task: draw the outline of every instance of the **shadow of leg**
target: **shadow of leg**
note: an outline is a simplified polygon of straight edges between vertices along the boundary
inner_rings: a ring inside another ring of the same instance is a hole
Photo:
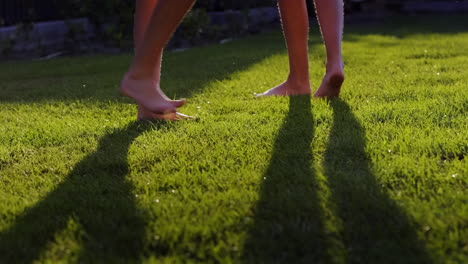
[[[244,248],[243,258],[245,263],[320,263],[326,261],[323,228],[317,194],[317,188],[313,169],[311,144],[314,132],[313,119],[311,111],[310,96],[296,96],[290,98],[290,108],[276,139],[270,163],[264,175],[260,197],[255,209],[254,221],[249,233]]]
[[[136,137],[151,127],[149,124],[133,123],[122,129],[118,129],[108,134],[101,139],[97,150],[80,161],[61,184],[34,207],[28,209],[21,215],[17,219],[13,226],[0,234],[0,263],[30,263],[39,258],[49,243],[54,243],[56,234],[65,228],[70,219],[78,222],[80,228],[78,237],[83,246],[76,257],[85,262],[119,262],[127,260],[136,260],[140,255],[144,245],[144,222],[141,213],[136,206],[132,191],[132,186],[126,181],[125,177],[128,173],[127,153],[129,147]]]
[[[372,171],[372,164],[366,152],[366,137],[364,129],[353,114],[349,106],[343,100],[337,99],[330,102],[333,109],[333,126],[331,130],[324,163],[325,167],[325,173],[328,179],[333,197],[344,228],[343,235],[345,245],[348,250],[347,263],[428,263],[432,262],[428,255],[422,242],[418,239],[414,225],[405,213],[380,187],[375,176]]]

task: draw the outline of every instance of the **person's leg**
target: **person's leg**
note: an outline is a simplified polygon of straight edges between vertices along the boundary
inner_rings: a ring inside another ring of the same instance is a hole
[[[120,91],[125,95],[135,100],[138,104],[155,113],[174,112],[176,108],[182,106],[185,101],[173,101],[166,97],[159,87],[160,71],[163,50],[169,39],[184,16],[193,4],[195,0],[158,0],[153,10],[146,30],[137,31],[136,34],[141,34],[144,36],[139,39],[134,58],[129,70],[125,75],[121,83]]]
[[[279,7],[282,21],[282,25],[287,45],[289,58],[290,72],[286,82],[259,95],[260,96],[281,95],[281,96],[305,94],[310,94],[311,91],[309,79],[308,56],[308,41],[309,23],[307,10],[307,6],[305,0],[278,0]]]
[[[142,42],[154,9],[158,1],[159,0],[136,0],[136,7],[134,21],[134,42],[135,52],[136,54],[136,48],[140,46]],[[154,119],[160,116],[146,109],[142,106],[138,104],[137,111],[137,120],[147,120]],[[160,66],[162,62],[158,62],[155,71],[160,70],[158,66]],[[154,74],[157,75],[157,73]]]
[[[143,41],[144,35],[146,31],[154,9],[159,1],[157,0],[136,0],[136,9],[134,23],[134,41],[135,53],[138,46],[139,47]],[[172,113],[168,115],[159,114],[152,112],[141,105],[138,105],[137,110],[137,120],[175,120],[186,119],[188,116],[178,113]],[[161,61],[156,64],[155,72],[155,76],[159,77]],[[178,101],[172,101],[175,105],[175,106],[179,107]],[[159,78],[154,81],[160,82]],[[162,58],[162,55],[159,57]]]
[[[315,0],[316,11],[326,48],[327,63],[326,64],[326,73],[320,86],[314,95],[317,97],[324,97],[329,98],[338,97],[341,89],[342,84],[344,81],[344,65],[342,55],[342,49],[341,42],[342,44],[343,26],[344,15],[343,6],[343,0]]]
[[[134,43],[135,49],[141,45],[143,41],[145,33],[147,30],[151,17],[156,6],[159,0],[136,0],[136,7],[134,21]]]

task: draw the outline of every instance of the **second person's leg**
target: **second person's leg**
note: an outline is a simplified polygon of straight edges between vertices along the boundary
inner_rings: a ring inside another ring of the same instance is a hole
[[[344,65],[342,55],[342,47],[343,23],[344,17],[343,0],[315,0],[316,11],[326,48],[326,55],[327,59],[326,68],[326,73],[320,86],[314,95],[314,96],[319,97],[331,98],[339,96],[342,84],[344,81]]]
[[[290,72],[286,82],[259,95],[260,96],[278,95],[283,96],[305,94],[310,94],[311,92],[309,79],[308,56],[308,41],[309,23],[307,10],[307,6],[305,0],[278,0],[279,7],[281,16],[283,29],[286,41],[288,51],[289,59]]]

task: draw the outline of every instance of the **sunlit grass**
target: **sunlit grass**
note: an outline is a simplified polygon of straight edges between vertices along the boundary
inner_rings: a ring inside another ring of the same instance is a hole
[[[468,261],[468,165],[466,157],[468,150],[468,35],[466,18],[456,17],[410,18],[379,25],[354,25],[346,28],[344,48],[347,77],[341,100],[330,102],[304,97],[255,99],[253,93],[263,91],[283,81],[288,73],[288,63],[280,31],[224,44],[197,48],[179,53],[167,53],[162,86],[171,97],[188,97],[190,103],[180,111],[200,117],[198,121],[171,123],[135,123],[135,105],[117,96],[117,85],[129,62],[129,55],[64,58],[48,61],[0,63],[0,263],[114,262],[183,263],[188,262],[257,263],[463,263]],[[323,74],[324,51],[317,30],[311,32],[310,61],[313,87],[317,87]]]

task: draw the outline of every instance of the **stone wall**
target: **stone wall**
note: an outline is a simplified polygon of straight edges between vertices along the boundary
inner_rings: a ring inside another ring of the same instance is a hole
[[[69,51],[69,49],[84,50],[105,48],[102,45],[96,48],[97,43],[92,43],[97,37],[98,32],[88,18],[81,18],[64,21],[59,21],[43,22],[31,24],[31,28],[20,26],[12,26],[0,28],[0,56],[11,55],[14,57],[21,56],[29,57],[33,55],[40,56],[63,51]],[[279,14],[276,7],[260,8],[250,9],[247,15],[248,24],[250,29],[262,27],[261,25],[274,23],[279,20]],[[243,19],[246,15],[244,11],[235,11],[232,10],[224,12],[209,12],[210,24],[225,25],[234,19]],[[109,46],[105,50],[113,50]]]

